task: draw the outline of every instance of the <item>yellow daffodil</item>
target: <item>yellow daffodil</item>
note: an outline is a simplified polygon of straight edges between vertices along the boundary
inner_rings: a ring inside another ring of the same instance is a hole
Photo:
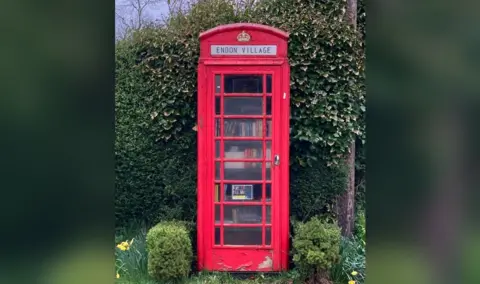
[[[123,251],[128,250],[130,246],[133,241],[133,239],[130,243],[126,241],[123,242],[117,245],[117,249],[118,248]]]
[[[359,272],[353,271],[352,271],[351,275],[354,276],[356,276],[358,273]]]
[[[355,284],[356,282],[357,281],[351,280],[349,280],[348,284]]]
[[[119,273],[116,273],[116,278],[119,279],[120,277]]]

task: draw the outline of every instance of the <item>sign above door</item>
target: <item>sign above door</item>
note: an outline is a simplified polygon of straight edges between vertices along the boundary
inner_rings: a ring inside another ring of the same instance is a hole
[[[211,55],[252,55],[256,56],[261,55],[268,55],[273,56],[277,55],[277,45],[211,45]]]

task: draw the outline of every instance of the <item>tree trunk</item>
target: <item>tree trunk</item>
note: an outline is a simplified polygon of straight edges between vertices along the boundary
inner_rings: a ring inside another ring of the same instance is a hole
[[[348,155],[346,163],[348,167],[348,177],[346,185],[347,187],[345,191],[339,196],[338,201],[338,222],[342,232],[342,235],[348,237],[352,236],[355,218],[355,142],[352,142],[349,155]]]
[[[351,24],[356,30],[357,22],[357,0],[347,0],[347,10],[346,8],[347,15],[347,19],[349,24]]]
[[[337,209],[339,226],[341,227],[342,235],[349,237],[352,235],[355,219],[355,138],[350,146],[350,153],[346,159],[346,163],[348,168],[348,179],[346,185],[346,189],[337,200]],[[347,5],[346,10],[348,23],[352,25],[356,30],[357,18],[357,0],[347,0]]]

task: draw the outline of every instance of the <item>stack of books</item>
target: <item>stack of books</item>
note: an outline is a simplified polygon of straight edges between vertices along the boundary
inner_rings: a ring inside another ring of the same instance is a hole
[[[263,137],[263,124],[262,120],[247,121],[243,120],[224,120],[224,136],[229,137]],[[219,120],[217,120],[215,132],[217,137],[221,135],[221,132]],[[267,123],[266,133],[268,138],[271,134],[271,123],[270,119]]]

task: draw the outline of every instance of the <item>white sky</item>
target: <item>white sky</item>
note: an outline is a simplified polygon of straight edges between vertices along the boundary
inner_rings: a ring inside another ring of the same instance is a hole
[[[146,10],[144,14],[149,19],[156,21],[161,21],[164,16],[165,18],[168,14],[168,9],[167,0],[165,0],[158,4],[147,6]],[[129,8],[128,5],[129,0],[115,0],[115,9],[118,14],[123,17],[128,21],[134,18],[134,13],[133,9]],[[121,31],[122,27],[121,22],[117,16],[115,16],[115,25],[116,35]]]

